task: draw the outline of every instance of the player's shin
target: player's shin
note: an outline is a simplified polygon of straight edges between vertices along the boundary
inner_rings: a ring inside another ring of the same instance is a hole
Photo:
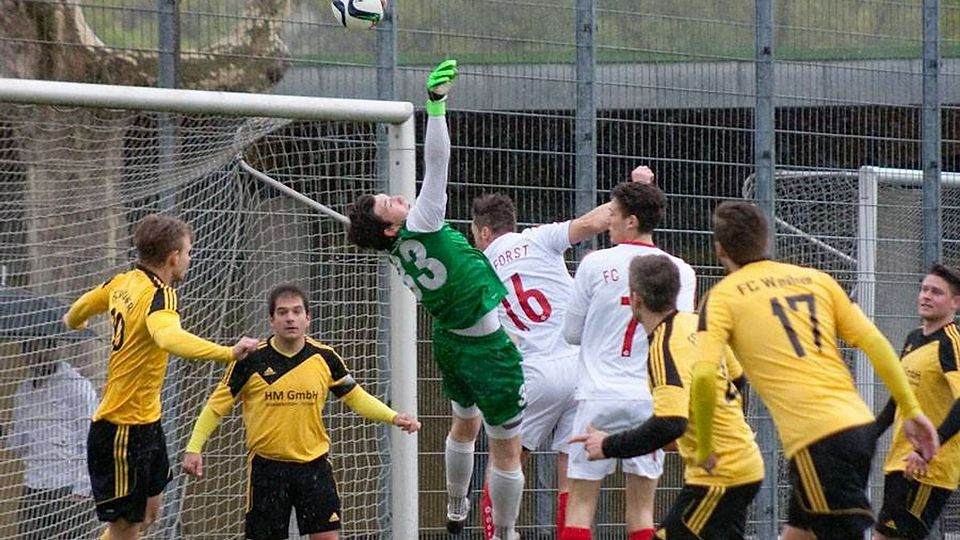
[[[518,468],[512,471],[504,471],[491,466],[489,485],[493,512],[493,520],[495,528],[495,536],[504,540],[511,537],[507,534],[513,530],[520,508],[524,479],[522,469]]]
[[[469,508],[469,501],[466,497],[474,465],[474,441],[460,442],[454,440],[448,436],[446,440],[445,451],[446,482],[448,497],[448,520],[447,527],[449,532],[457,534],[461,531],[466,520]]]

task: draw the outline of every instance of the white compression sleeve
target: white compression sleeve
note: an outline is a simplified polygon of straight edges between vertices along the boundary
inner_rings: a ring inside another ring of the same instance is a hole
[[[406,225],[412,232],[433,232],[439,230],[444,224],[447,196],[446,192],[450,151],[450,140],[445,117],[428,117],[424,148],[424,177],[421,189],[407,218]]]

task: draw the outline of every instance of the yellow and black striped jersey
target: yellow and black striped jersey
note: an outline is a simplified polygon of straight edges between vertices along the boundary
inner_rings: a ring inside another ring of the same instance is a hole
[[[873,422],[873,415],[856,391],[851,375],[840,355],[838,337],[855,347],[859,340],[876,334],[876,328],[829,275],[814,269],[765,260],[747,264],[727,276],[708,293],[700,314],[698,341],[700,358],[711,361],[722,358],[725,345],[729,344],[761,399],[766,404],[777,427],[787,457],[791,459],[797,451],[822,438],[851,427]]]
[[[328,391],[332,391],[337,398],[345,398],[349,393],[363,391],[354,381],[342,359],[332,348],[308,337],[303,349],[293,356],[288,356],[273,348],[271,339],[261,342],[259,349],[241,361],[232,364],[208,400],[208,406],[220,417],[227,415],[237,400],[241,401],[248,448],[253,453],[270,459],[298,462],[311,461],[327,453],[330,447],[330,439],[325,429],[322,414]]]
[[[685,463],[685,481],[689,484],[727,487],[760,481],[765,476],[762,457],[753,432],[744,418],[741,397],[733,381],[742,374],[742,369],[731,353],[726,355],[716,378],[717,404],[714,416],[714,447],[718,462],[711,475],[696,464],[696,422],[689,410],[691,377],[691,369],[696,352],[697,315],[675,312],[655,328],[649,338],[648,378],[654,401],[654,416],[688,418],[688,426],[684,434],[677,441],[679,451]]]
[[[960,395],[960,372],[957,367],[957,362],[960,357],[960,328],[955,321],[928,335],[924,335],[922,329],[918,328],[911,332],[906,339],[901,358],[903,368],[922,409],[934,425],[940,425],[944,420]],[[927,472],[922,479],[923,483],[954,491],[960,482],[960,437],[954,436],[942,446],[937,454],[928,464]],[[913,446],[906,438],[903,432],[903,419],[899,407],[896,416],[893,440],[884,468],[886,473],[905,470],[905,458],[913,450]]]
[[[90,317],[107,311],[112,325],[112,349],[108,363],[108,372],[101,403],[93,416],[94,420],[105,419],[115,424],[147,424],[157,421],[161,415],[161,390],[168,362],[168,352],[158,344],[157,333],[176,337],[177,344],[173,352],[193,358],[203,358],[227,361],[232,358],[232,350],[200,339],[181,330],[176,291],[145,267],[138,266],[131,270],[117,275],[79,298],[68,311],[66,323],[72,328],[82,327]],[[185,333],[190,339],[183,339]]]

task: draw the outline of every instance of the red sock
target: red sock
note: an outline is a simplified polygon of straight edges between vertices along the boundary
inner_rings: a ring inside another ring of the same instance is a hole
[[[628,533],[628,540],[653,540],[655,533],[655,528],[646,528],[635,531]]]
[[[559,538],[559,540],[592,540],[591,531],[589,528],[568,527],[565,526],[562,534]]]
[[[565,525],[566,514],[569,492],[563,492],[558,495],[557,516],[557,538],[561,538]]]
[[[492,502],[489,491],[489,485],[484,483],[480,507],[483,532],[485,540],[492,540],[495,530],[492,515]]]

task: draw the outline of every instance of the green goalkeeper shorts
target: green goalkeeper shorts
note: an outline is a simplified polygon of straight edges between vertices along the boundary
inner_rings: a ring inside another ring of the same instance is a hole
[[[458,335],[435,327],[433,333],[433,354],[442,375],[442,387],[445,395],[463,407],[478,406],[488,424],[495,426],[500,425],[516,416],[523,410],[525,403],[523,387],[524,380],[520,353],[502,328],[487,336],[471,337]]]

